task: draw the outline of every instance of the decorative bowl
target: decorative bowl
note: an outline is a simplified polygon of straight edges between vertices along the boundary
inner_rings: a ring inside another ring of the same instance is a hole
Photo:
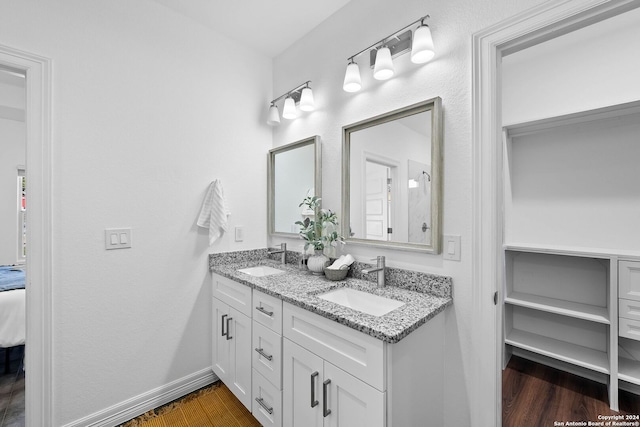
[[[330,269],[326,267],[324,268],[324,272],[325,276],[327,279],[335,281],[344,280],[347,275],[349,271],[349,266],[344,265],[346,266],[343,266],[339,269]]]

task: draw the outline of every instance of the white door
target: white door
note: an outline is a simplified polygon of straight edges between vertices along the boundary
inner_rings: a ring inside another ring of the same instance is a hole
[[[323,360],[307,350],[284,338],[283,349],[283,427],[323,427],[322,399]]]
[[[212,341],[213,345],[212,350],[212,368],[215,374],[226,384],[229,373],[229,345],[224,334],[226,329],[226,320],[229,316],[229,306],[216,298],[212,298],[213,314],[213,337]]]
[[[251,344],[252,340],[251,325],[251,319],[233,308],[229,308],[229,314],[230,320],[228,321],[229,327],[225,327],[226,336],[224,338],[227,342],[229,346],[229,353],[230,367],[228,381],[224,381],[227,386],[249,411],[251,411],[252,405],[251,399],[252,387],[251,378],[252,372],[251,363],[252,357]]]
[[[385,394],[331,364],[331,363],[324,361],[324,383],[326,383],[328,403],[327,409],[332,412],[325,418],[324,427],[384,427],[386,423],[386,409]]]
[[[367,239],[381,240],[388,241],[388,229],[389,225],[388,216],[389,212],[388,197],[389,196],[388,189],[389,167],[373,162],[366,160],[366,183],[365,187],[366,197],[365,213],[366,235]]]

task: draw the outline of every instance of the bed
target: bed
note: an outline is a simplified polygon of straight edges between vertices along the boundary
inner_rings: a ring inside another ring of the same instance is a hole
[[[5,355],[5,370],[9,369],[9,357],[10,353],[9,348],[25,344],[25,330],[26,310],[25,287],[25,273],[23,267],[4,266],[0,266],[0,348],[6,348]]]

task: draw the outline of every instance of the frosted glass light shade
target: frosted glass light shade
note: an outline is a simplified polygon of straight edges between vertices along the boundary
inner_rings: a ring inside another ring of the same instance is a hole
[[[415,64],[425,63],[431,60],[435,55],[435,51],[432,37],[430,29],[427,25],[421,25],[415,30],[412,41],[411,60]]]
[[[307,87],[302,90],[299,105],[300,110],[305,111],[313,111],[315,108],[313,93],[311,88]]]
[[[267,124],[272,126],[276,126],[281,123],[280,122],[279,112],[277,106],[273,104],[272,104],[269,109]]]
[[[285,100],[284,105],[283,112],[282,116],[287,119],[294,119],[297,117],[297,113],[294,99],[292,97],[288,96]]]
[[[389,48],[383,47],[378,49],[376,55],[376,59],[374,69],[374,78],[378,80],[386,80],[390,78],[394,75],[394,68]]]
[[[347,92],[356,92],[360,90],[362,86],[361,83],[361,78],[358,63],[352,62],[348,64],[345,75],[343,86],[343,90]]]

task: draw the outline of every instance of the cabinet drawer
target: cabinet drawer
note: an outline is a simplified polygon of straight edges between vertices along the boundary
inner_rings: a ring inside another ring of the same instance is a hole
[[[212,273],[213,296],[226,303],[240,312],[249,317],[252,316],[251,304],[252,296],[252,291],[251,287],[245,285],[234,281],[225,277]]]
[[[635,320],[620,318],[619,321],[619,335],[623,337],[631,339],[640,341],[640,320]]]
[[[265,326],[276,332],[277,334],[282,335],[282,300],[275,297],[256,290],[253,291],[253,319]]]
[[[254,321],[253,324],[252,359],[252,367],[261,374],[279,390],[281,389],[282,359],[282,336],[261,324]]]
[[[640,321],[640,301],[621,299],[619,301],[619,317]]]
[[[619,298],[637,300],[635,301],[640,301],[640,262],[630,261],[619,261]]]
[[[383,342],[363,333],[288,303],[283,303],[283,335],[308,350],[381,391],[386,391],[385,370],[385,347]]]
[[[282,392],[274,386],[259,373],[254,370],[253,376],[252,399],[252,415],[264,426],[280,427],[282,424]]]

